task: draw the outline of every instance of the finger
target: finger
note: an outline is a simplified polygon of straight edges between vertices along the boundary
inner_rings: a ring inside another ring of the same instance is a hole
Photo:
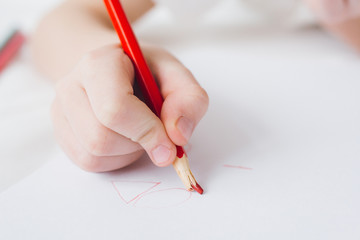
[[[154,49],[148,50],[149,59],[148,61],[155,77],[158,81],[161,87],[161,92],[165,100],[163,105],[161,117],[169,136],[174,143],[178,145],[185,145],[188,141],[197,125],[207,111],[209,100],[207,93],[198,83],[190,71],[181,64],[178,60],[168,53],[166,51]]]
[[[84,149],[77,139],[70,126],[65,116],[62,112],[59,102],[55,100],[52,106],[52,117],[54,125],[54,132],[58,142],[61,147],[71,160],[77,165],[83,169],[87,171],[94,172],[100,172],[109,171],[121,168],[130,164],[139,158],[143,154],[142,150],[131,153],[126,155],[105,157],[101,157],[92,155]]]
[[[87,69],[83,70],[82,85],[86,91],[91,106],[94,111],[96,117],[103,125],[141,145],[146,151],[154,163],[159,166],[166,166],[172,163],[175,159],[176,151],[174,144],[170,140],[160,119],[141,101],[133,94],[132,82],[134,77],[134,73],[132,64],[129,58],[118,48],[112,48],[94,52],[95,57],[89,57],[85,58]]]
[[[71,127],[73,132],[83,147],[91,154],[97,156],[115,156],[128,154],[143,149],[140,145],[104,126],[97,120],[91,107],[84,89],[79,84],[75,83],[67,84],[57,85],[58,96],[64,113]]]

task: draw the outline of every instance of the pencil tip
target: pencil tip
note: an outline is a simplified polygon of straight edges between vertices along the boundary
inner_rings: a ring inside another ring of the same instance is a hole
[[[195,186],[193,185],[191,185],[192,188],[200,194],[203,194],[203,190],[201,186],[196,182]]]
[[[176,158],[173,164],[174,167],[177,173],[188,191],[192,191],[194,190],[198,192],[199,194],[203,194],[203,190],[199,184],[198,184],[191,171],[189,166],[188,161],[186,154],[185,155],[183,151],[181,158],[177,157]]]

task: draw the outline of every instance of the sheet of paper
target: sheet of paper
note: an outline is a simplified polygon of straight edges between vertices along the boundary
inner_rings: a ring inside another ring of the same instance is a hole
[[[291,74],[297,69],[291,69],[285,73],[280,73],[278,78],[264,78],[265,74],[244,70],[241,77],[228,68],[227,78],[222,78],[225,95],[215,92],[215,88],[210,88],[212,103],[207,116],[192,140],[189,153],[192,169],[205,190],[204,196],[185,191],[173,168],[157,168],[145,157],[138,162],[124,169],[111,173],[96,174],[84,172],[76,167],[63,155],[56,155],[49,163],[29,177],[0,195],[0,239],[206,239],[358,239],[360,235],[359,225],[360,221],[360,160],[359,141],[360,103],[358,79],[345,79],[328,73],[321,75],[324,69],[310,71],[300,74]],[[244,79],[235,91],[230,83],[240,77]],[[272,72],[270,67],[263,71]]]
[[[203,196],[185,191],[173,168],[157,168],[145,157],[131,166],[115,172],[98,174],[84,172],[72,164],[59,150],[49,162],[27,178],[0,194],[0,239],[22,240],[57,239],[260,239],[340,239],[354,240],[360,238],[360,150],[359,146],[360,126],[360,62],[352,52],[320,32],[313,30],[296,33],[270,33],[265,30],[259,31],[240,30],[233,27],[205,29],[202,35],[195,35],[190,46],[170,44],[171,29],[167,33],[140,30],[141,38],[146,40],[155,36],[172,50],[192,71],[210,95],[211,102],[208,114],[197,129],[187,149],[192,170],[205,191]]]

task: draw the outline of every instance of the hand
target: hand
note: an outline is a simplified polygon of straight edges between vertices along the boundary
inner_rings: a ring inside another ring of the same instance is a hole
[[[345,21],[349,20],[353,18],[360,17],[360,0],[304,0],[313,10],[317,16],[323,23],[328,24],[338,24]]]
[[[125,166],[135,161],[146,151],[156,166],[166,166],[172,163],[176,155],[176,149],[174,144],[185,145],[191,136],[194,129],[207,110],[208,104],[208,97],[205,91],[201,88],[192,75],[180,62],[166,51],[152,47],[145,47],[143,51],[149,65],[160,86],[164,101],[160,120],[134,93],[133,87],[134,81],[134,70],[131,61],[119,46],[110,45],[95,50],[85,55],[68,75],[59,80],[56,89],[57,94],[52,106],[52,116],[57,140],[68,156],[79,166],[87,171],[98,172],[114,170]]]

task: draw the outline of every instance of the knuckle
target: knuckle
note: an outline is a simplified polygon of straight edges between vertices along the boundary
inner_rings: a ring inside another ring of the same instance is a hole
[[[198,88],[199,93],[199,97],[206,106],[208,106],[209,102],[209,98],[208,94],[205,89],[199,86],[199,90]]]
[[[96,50],[87,52],[81,57],[80,62],[82,64],[91,64],[95,62],[96,62],[96,61],[100,56],[101,58],[101,56],[98,51],[97,52]]]
[[[76,71],[78,75],[80,81],[82,80],[93,79],[96,74],[96,70],[101,66],[101,61],[98,60],[103,57],[95,51],[91,51],[84,54],[81,58],[79,62],[76,67]]]
[[[133,66],[131,61],[128,56],[124,53],[123,49],[116,47],[118,48],[111,48],[111,51],[104,51],[104,49],[100,49],[88,52],[83,55],[80,61],[80,68],[84,74],[92,71],[97,68],[101,65],[107,65],[103,67],[111,68],[115,69],[121,67],[129,77],[133,76],[134,72]],[[90,74],[85,74],[88,75]]]
[[[193,85],[191,89],[189,92],[191,95],[195,104],[199,104],[204,107],[207,108],[209,104],[209,97],[205,89],[198,85]]]
[[[111,128],[119,117],[126,115],[127,108],[126,107],[125,100],[121,98],[117,101],[113,101],[107,102],[103,104],[102,105],[100,109],[98,109],[97,114],[96,114],[99,121],[105,126],[109,128]]]

